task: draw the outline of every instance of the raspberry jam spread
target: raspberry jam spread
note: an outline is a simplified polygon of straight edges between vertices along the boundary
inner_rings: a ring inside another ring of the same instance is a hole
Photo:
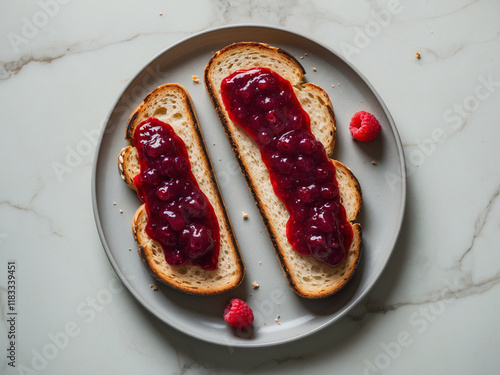
[[[269,171],[271,182],[277,197],[283,201],[290,215],[287,225],[287,238],[295,250],[304,254],[311,254],[317,259],[331,266],[337,266],[345,257],[353,238],[352,226],[347,222],[345,209],[340,202],[338,186],[335,176],[335,167],[327,156],[324,147],[311,133],[309,116],[302,108],[289,82],[274,72],[266,68],[257,67],[247,70],[239,70],[224,79],[221,84],[222,100],[231,120],[244,129],[259,147],[262,159]]]
[[[196,265],[206,270],[213,270],[217,268],[220,243],[220,235],[217,217],[211,204],[201,190],[191,171],[191,167],[185,144],[175,133],[171,126],[155,118],[149,118],[141,123],[136,129],[134,135],[134,144],[138,151],[140,167],[140,173],[133,179],[139,197],[145,204],[148,220],[146,231],[149,237],[160,243],[164,251],[167,263],[173,266]]]

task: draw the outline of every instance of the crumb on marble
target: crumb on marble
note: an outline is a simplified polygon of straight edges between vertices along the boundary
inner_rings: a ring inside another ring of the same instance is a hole
[[[259,288],[260,284],[258,284],[255,280],[252,284],[253,289],[255,289]]]
[[[248,220],[248,214],[246,212],[242,211],[242,216],[243,220]]]
[[[123,212],[123,211],[124,210],[120,209],[120,214],[124,213]]]
[[[153,291],[157,291],[158,290],[158,286],[155,284],[151,284],[149,285],[150,287]]]
[[[194,75],[191,77],[193,82],[195,83],[199,83],[200,81],[198,76],[196,75]]]
[[[421,53],[420,52],[416,52],[416,54],[415,54],[417,59],[421,59]]]
[[[377,162],[374,160],[372,160],[371,163],[373,165],[377,165]]]
[[[315,73],[317,70],[314,66],[312,69]]]
[[[113,205],[116,206],[116,202],[113,202]]]

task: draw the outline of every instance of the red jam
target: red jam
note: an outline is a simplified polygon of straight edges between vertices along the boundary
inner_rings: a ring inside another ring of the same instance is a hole
[[[317,259],[331,266],[336,266],[344,259],[353,239],[352,226],[347,222],[345,209],[340,202],[338,186],[335,176],[335,167],[327,156],[324,147],[311,133],[309,116],[302,108],[289,82],[271,70],[259,67],[246,70],[237,71],[224,79],[221,84],[222,100],[231,120],[244,129],[259,147],[262,159],[269,171],[272,185],[276,194],[284,203],[290,215],[287,225],[287,238],[295,250],[304,254],[311,254]]]
[[[220,243],[220,235],[217,217],[212,206],[200,188],[191,171],[191,167],[185,144],[175,133],[171,126],[155,118],[149,118],[141,123],[136,129],[134,135],[134,143],[139,155],[140,172],[134,179],[139,198],[144,202],[148,216],[146,231],[149,237],[160,243],[164,251],[167,263],[173,266],[196,265],[206,270],[213,270],[217,268]]]

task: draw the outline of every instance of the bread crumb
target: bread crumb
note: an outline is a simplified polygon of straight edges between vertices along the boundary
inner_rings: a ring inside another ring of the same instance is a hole
[[[116,202],[112,202],[114,203],[112,204],[116,206]]]
[[[133,249],[129,248],[127,249],[130,251]]]
[[[377,162],[374,160],[372,160],[371,163],[373,165],[377,165]]]
[[[242,216],[243,220],[248,220],[248,214],[246,212],[242,211]]]
[[[314,66],[312,69],[315,73],[317,70]]]
[[[309,53],[304,53],[304,56],[307,56],[308,54]]]
[[[120,211],[121,215],[123,212],[123,210],[121,208]]]
[[[415,54],[417,59],[420,59],[421,57],[421,56],[420,52],[416,52],[416,54]]]
[[[193,75],[192,78],[193,82],[197,83],[201,82],[199,80],[199,77],[195,75]]]
[[[300,55],[300,59],[303,59],[305,57],[301,56]]]
[[[253,289],[255,289],[259,288],[260,285],[255,281],[252,283]]]
[[[263,264],[261,263],[263,262],[259,261],[259,265]]]
[[[338,81],[337,86],[340,86],[340,83]]]
[[[164,13],[159,13],[160,16],[164,15],[162,14]]]
[[[157,291],[158,290],[158,286],[155,284],[151,284],[149,285],[150,287],[153,291]]]

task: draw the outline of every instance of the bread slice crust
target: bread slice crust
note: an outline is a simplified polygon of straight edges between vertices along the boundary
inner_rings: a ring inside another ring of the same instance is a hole
[[[217,270],[208,271],[193,265],[178,267],[169,265],[165,259],[163,250],[160,244],[149,237],[145,231],[148,217],[144,205],[140,206],[134,216],[132,223],[132,232],[135,240],[139,247],[138,252],[147,269],[154,278],[164,284],[186,293],[197,295],[213,295],[222,293],[235,288],[242,282],[245,272],[237,241],[233,231],[203,137],[190,95],[182,85],[172,83],[161,86],[149,93],[144,100],[134,111],[128,120],[125,137],[129,141],[129,145],[121,150],[118,156],[118,169],[121,177],[128,186],[135,190],[133,179],[140,171],[137,150],[134,146],[133,133],[139,124],[150,117],[154,117],[171,125],[177,135],[184,141],[191,164],[192,171],[200,187],[212,205],[219,222],[221,242]]]
[[[345,286],[354,273],[359,262],[361,250],[361,225],[353,222],[361,209],[362,195],[359,183],[349,168],[338,161],[332,160],[336,170],[336,176],[339,187],[341,202],[345,207],[348,221],[351,222],[354,237],[346,258],[337,267],[331,267],[308,255],[300,254],[292,248],[286,236],[286,223],[290,216],[283,203],[274,193],[269,177],[269,173],[261,158],[258,147],[244,130],[230,120],[221,98],[220,86],[223,79],[238,70],[262,67],[273,70],[291,83],[299,101],[310,117],[312,134],[323,144],[328,156],[332,155],[335,142],[335,119],[333,107],[327,93],[317,85],[303,82],[304,70],[300,63],[292,56],[281,49],[257,42],[240,42],[228,46],[215,53],[206,66],[204,73],[205,86],[228,139],[261,215],[286,278],[292,289],[300,296],[312,299],[323,298],[336,293]]]

